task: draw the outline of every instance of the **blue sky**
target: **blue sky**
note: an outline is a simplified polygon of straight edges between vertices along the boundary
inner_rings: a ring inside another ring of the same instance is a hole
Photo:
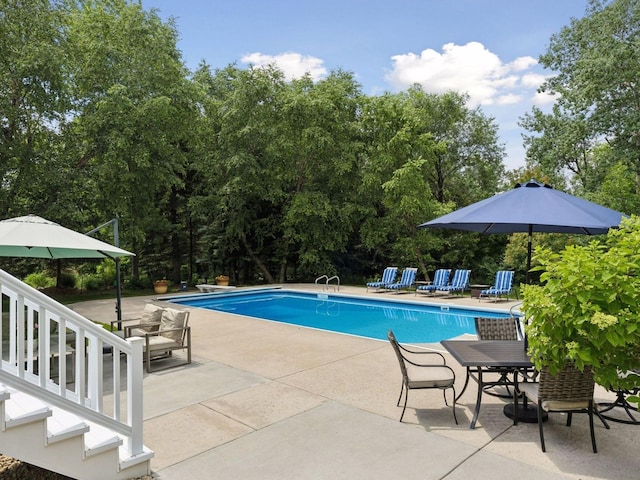
[[[505,144],[507,152],[506,168],[523,166],[525,156],[518,119],[536,105],[547,109],[553,99],[536,94],[536,88],[549,72],[537,64],[538,57],[546,51],[551,36],[569,24],[571,19],[584,17],[587,0],[321,0],[140,0],[145,9],[156,8],[163,19],[174,17],[180,34],[179,48],[188,67],[194,70],[202,59],[214,68],[222,68],[232,63],[245,67],[275,62],[290,78],[308,71],[318,80],[338,68],[354,73],[364,93],[369,95],[406,90],[412,83],[420,83],[426,91],[438,93],[453,89],[470,94],[470,106],[480,106],[486,115],[494,117],[499,126],[500,142]]]

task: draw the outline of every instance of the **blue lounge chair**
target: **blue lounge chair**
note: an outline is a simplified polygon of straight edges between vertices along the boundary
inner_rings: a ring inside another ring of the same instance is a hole
[[[385,290],[394,290],[398,291],[402,289],[408,289],[414,284],[417,272],[417,268],[410,267],[404,269],[401,278],[399,282],[389,284],[385,285]]]
[[[416,290],[416,294],[420,292],[427,293],[435,293],[436,290],[440,290],[444,287],[448,285],[451,269],[439,269],[435,271],[435,272],[433,281],[431,285],[422,285],[418,286]]]
[[[480,291],[479,300],[484,296],[490,297],[493,296],[496,302],[500,295],[506,295],[508,299],[513,287],[513,283],[514,271],[497,271],[494,284],[491,288]]]
[[[469,282],[470,274],[471,270],[458,269],[455,272],[450,284],[442,288],[441,290],[449,292],[459,292],[461,296],[467,288],[469,290]]]
[[[367,284],[367,292],[371,288],[378,290],[384,287],[388,284],[394,283],[396,279],[397,273],[398,268],[394,266],[386,267],[383,272],[382,277],[379,281],[369,282]]]

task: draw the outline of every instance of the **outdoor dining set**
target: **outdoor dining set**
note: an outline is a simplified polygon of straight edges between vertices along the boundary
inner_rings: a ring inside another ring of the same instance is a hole
[[[573,413],[586,413],[589,418],[589,427],[593,452],[597,453],[594,423],[594,418],[598,418],[605,428],[610,429],[608,421],[640,425],[640,416],[637,409],[627,402],[626,396],[639,393],[640,385],[636,389],[616,392],[616,401],[600,405],[594,401],[595,382],[592,370],[588,367],[581,371],[568,361],[563,370],[553,376],[546,367],[537,372],[526,351],[520,319],[516,317],[496,318],[476,317],[475,323],[478,340],[444,340],[440,342],[446,351],[467,371],[461,391],[456,393],[454,370],[446,364],[445,358],[440,352],[399,344],[391,330],[387,335],[399,361],[403,380],[398,407],[405,396],[400,422],[404,416],[407,405],[408,391],[414,389],[439,389],[443,391],[445,402],[448,406],[446,391],[452,390],[452,407],[454,419],[457,425],[456,404],[468,387],[472,378],[477,384],[476,400],[469,428],[475,429],[480,414],[483,396],[488,395],[500,396],[511,401],[504,406],[504,413],[516,426],[519,422],[538,423],[542,452],[546,451],[543,429],[543,425],[551,412],[562,412],[566,414],[566,425],[571,426]],[[535,408],[530,406],[529,402],[535,403]]]

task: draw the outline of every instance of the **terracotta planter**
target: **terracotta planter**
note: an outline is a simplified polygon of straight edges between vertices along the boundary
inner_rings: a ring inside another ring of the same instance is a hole
[[[216,277],[216,284],[220,286],[228,286],[229,284],[229,277],[227,276],[218,276],[220,277]]]
[[[154,281],[154,292],[157,294],[162,294],[167,293],[168,289],[168,281],[164,280]]]

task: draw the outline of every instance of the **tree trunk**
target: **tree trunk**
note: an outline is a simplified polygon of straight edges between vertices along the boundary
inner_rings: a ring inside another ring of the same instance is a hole
[[[255,254],[246,240],[246,236],[242,235],[241,241],[246,250],[250,256],[264,276],[268,283],[273,284],[275,282],[271,274],[266,267],[259,257]]]

